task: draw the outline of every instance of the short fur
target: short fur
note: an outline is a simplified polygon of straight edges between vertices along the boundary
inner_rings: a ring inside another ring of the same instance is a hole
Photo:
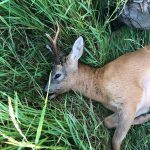
[[[101,68],[94,68],[84,64],[78,62],[78,60],[81,56],[83,52],[83,45],[81,37],[76,40],[76,41],[70,54],[66,58],[66,60],[63,64],[55,65],[55,69],[53,69],[50,90],[46,85],[46,91],[50,93],[50,97],[53,98],[59,94],[71,90],[78,92],[80,92],[85,96],[101,103],[106,107],[115,113],[105,118],[104,122],[107,128],[116,128],[112,141],[112,143],[114,150],[120,150],[120,146],[128,131],[131,125],[141,124],[149,120],[150,120],[150,114],[148,114],[150,111],[150,45],[136,51],[123,55]],[[59,84],[57,84],[53,81],[58,73],[62,75],[56,80],[59,80]],[[66,73],[64,76],[63,72],[64,68]],[[144,114],[144,116],[140,116]]]

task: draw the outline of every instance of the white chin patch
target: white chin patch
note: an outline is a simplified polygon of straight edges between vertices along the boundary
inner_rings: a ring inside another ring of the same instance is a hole
[[[54,93],[50,93],[52,94],[49,94],[48,98],[49,96],[49,99],[52,99],[56,97],[56,94]]]

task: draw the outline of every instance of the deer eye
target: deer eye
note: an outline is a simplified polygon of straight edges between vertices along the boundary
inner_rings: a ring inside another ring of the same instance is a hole
[[[54,79],[58,79],[61,75],[62,74],[56,74],[54,78]]]

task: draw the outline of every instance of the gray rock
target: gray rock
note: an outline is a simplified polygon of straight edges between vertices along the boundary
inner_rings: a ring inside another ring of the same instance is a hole
[[[150,29],[150,0],[129,0],[126,4],[119,18],[119,19],[127,25],[134,28],[143,29]]]

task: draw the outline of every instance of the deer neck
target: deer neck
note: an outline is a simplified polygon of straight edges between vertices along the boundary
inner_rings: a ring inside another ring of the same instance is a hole
[[[73,84],[72,90],[76,92],[82,93],[85,96],[89,98],[97,101],[101,101],[102,102],[103,97],[102,93],[101,82],[102,81],[100,73],[101,75],[101,69],[99,68],[94,68],[83,64],[79,64],[78,71],[75,75],[74,78],[76,79],[75,84]]]

